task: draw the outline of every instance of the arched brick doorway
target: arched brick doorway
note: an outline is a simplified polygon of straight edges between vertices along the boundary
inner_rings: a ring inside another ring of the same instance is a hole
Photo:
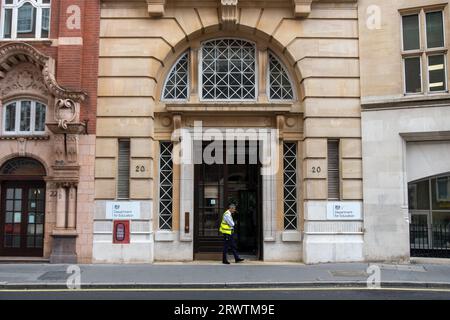
[[[43,256],[44,238],[45,232],[44,228],[45,224],[45,204],[46,194],[44,178],[46,175],[46,171],[43,165],[39,162],[31,158],[20,157],[12,159],[3,164],[0,169],[0,180],[1,184],[0,201],[0,256],[8,256],[39,257]]]

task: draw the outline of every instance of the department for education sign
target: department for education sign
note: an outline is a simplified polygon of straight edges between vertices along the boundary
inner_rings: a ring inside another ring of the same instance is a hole
[[[327,220],[358,220],[362,219],[361,210],[361,202],[328,202],[327,207]]]
[[[106,219],[119,220],[131,220],[140,219],[140,202],[106,202]]]

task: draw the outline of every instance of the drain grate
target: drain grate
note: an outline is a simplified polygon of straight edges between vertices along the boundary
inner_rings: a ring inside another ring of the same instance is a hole
[[[69,274],[68,274],[64,271],[50,271],[41,275],[38,279],[39,280],[56,280],[54,281],[61,280],[67,280],[67,278],[71,275]]]
[[[335,271],[330,271],[331,275],[332,275],[335,277],[368,277],[368,274],[364,271],[341,270],[337,270]]]

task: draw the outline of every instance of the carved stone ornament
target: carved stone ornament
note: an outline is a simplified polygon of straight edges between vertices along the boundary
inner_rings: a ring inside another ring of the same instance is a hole
[[[2,99],[6,99],[10,96],[27,94],[31,94],[40,96],[44,97],[48,96],[48,90],[44,83],[44,80],[42,74],[37,67],[30,63],[22,63],[7,73],[4,79],[0,81],[0,95]]]
[[[238,4],[238,0],[221,0],[220,6],[221,16],[221,21],[224,28],[225,29],[231,29],[236,25],[238,18],[238,10],[237,6]]]
[[[37,71],[40,75],[39,80],[32,71],[28,70],[29,73],[24,73],[19,77],[17,77],[17,85],[21,88],[28,86],[30,86],[38,81],[45,87],[48,92],[58,99],[70,99],[76,102],[83,101],[87,95],[81,91],[75,91],[66,89],[60,86],[57,82],[54,75],[55,63],[52,58],[41,53],[31,45],[21,42],[11,42],[0,46],[0,81],[5,88],[7,86],[2,83],[7,83],[5,77],[8,77],[8,73],[12,72],[23,64],[32,64],[36,66]]]
[[[76,119],[77,115],[77,103],[70,99],[57,99],[55,102],[55,120],[57,121],[59,129],[67,130],[68,124],[72,122]]]

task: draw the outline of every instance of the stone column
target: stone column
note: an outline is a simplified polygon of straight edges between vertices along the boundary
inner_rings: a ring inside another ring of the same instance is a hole
[[[58,184],[57,187],[57,193],[56,214],[56,228],[59,229],[65,229],[66,227],[66,197],[67,199],[66,193],[66,189],[62,184]]]
[[[77,193],[77,189],[75,185],[71,185],[69,188],[68,210],[67,228],[71,230],[75,230],[76,228],[76,211]]]

